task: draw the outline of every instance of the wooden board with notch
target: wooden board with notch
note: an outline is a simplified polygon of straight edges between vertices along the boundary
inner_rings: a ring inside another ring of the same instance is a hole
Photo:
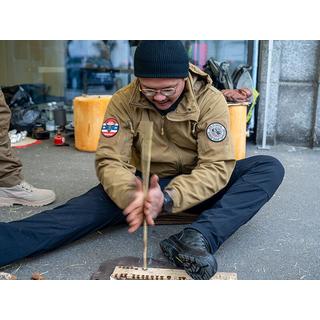
[[[110,277],[111,280],[193,280],[184,270],[180,269],[153,268],[149,268],[145,271],[142,267],[126,266],[116,266],[116,267]],[[218,272],[209,280],[237,280],[237,274],[235,273],[222,272]]]

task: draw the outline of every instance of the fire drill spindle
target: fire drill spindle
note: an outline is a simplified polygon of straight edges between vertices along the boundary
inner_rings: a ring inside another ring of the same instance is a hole
[[[142,153],[141,161],[143,182],[144,198],[146,198],[148,192],[149,184],[150,169],[151,151],[152,142],[153,128],[153,122],[142,121],[144,136],[143,134]],[[146,220],[144,217],[143,232],[143,241],[144,245],[143,260],[143,269],[147,271],[147,247],[148,229]]]

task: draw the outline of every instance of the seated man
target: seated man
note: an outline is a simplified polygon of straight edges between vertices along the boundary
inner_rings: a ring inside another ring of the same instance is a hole
[[[55,194],[53,191],[44,189],[37,189],[25,181],[24,181],[21,173],[22,165],[19,159],[14,154],[11,145],[8,133],[11,114],[10,109],[6,103],[0,87],[0,207],[6,206],[10,206],[14,204],[19,204],[29,206],[43,206],[52,203],[55,199]]]
[[[283,179],[284,169],[278,160],[269,156],[256,156],[236,162],[229,130],[229,111],[223,95],[213,87],[210,77],[194,65],[189,64],[186,52],[180,41],[142,41],[136,49],[134,60],[134,71],[137,78],[131,84],[115,93],[107,109],[96,156],[96,171],[101,183],[83,195],[70,200],[64,205],[19,221],[0,224],[0,266],[19,259],[51,250],[100,228],[126,222],[129,226],[129,232],[135,232],[142,224],[145,217],[150,226],[160,214],[178,213],[187,210],[198,214],[196,220],[179,233],[161,241],[160,246],[165,256],[176,266],[184,269],[193,279],[209,279],[217,272],[217,264],[214,254],[225,240],[255,215],[262,206],[271,198]],[[148,192],[145,199],[141,180],[137,177],[142,168],[140,163],[144,121],[153,121],[153,134],[150,171],[152,175]]]

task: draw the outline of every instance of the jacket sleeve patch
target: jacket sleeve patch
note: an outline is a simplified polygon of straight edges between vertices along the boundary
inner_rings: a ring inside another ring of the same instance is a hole
[[[107,118],[102,125],[102,127],[101,131],[102,135],[108,138],[115,136],[118,132],[120,128],[118,121],[114,118]]]
[[[215,142],[219,142],[223,141],[226,137],[227,135],[227,131],[225,127],[221,124],[217,122],[213,123],[212,123],[207,127],[206,132],[207,136],[209,140]]]

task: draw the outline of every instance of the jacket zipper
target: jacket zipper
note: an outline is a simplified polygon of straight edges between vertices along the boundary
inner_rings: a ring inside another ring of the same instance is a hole
[[[164,126],[165,116],[161,116],[162,120],[161,127],[161,136],[164,136]]]

